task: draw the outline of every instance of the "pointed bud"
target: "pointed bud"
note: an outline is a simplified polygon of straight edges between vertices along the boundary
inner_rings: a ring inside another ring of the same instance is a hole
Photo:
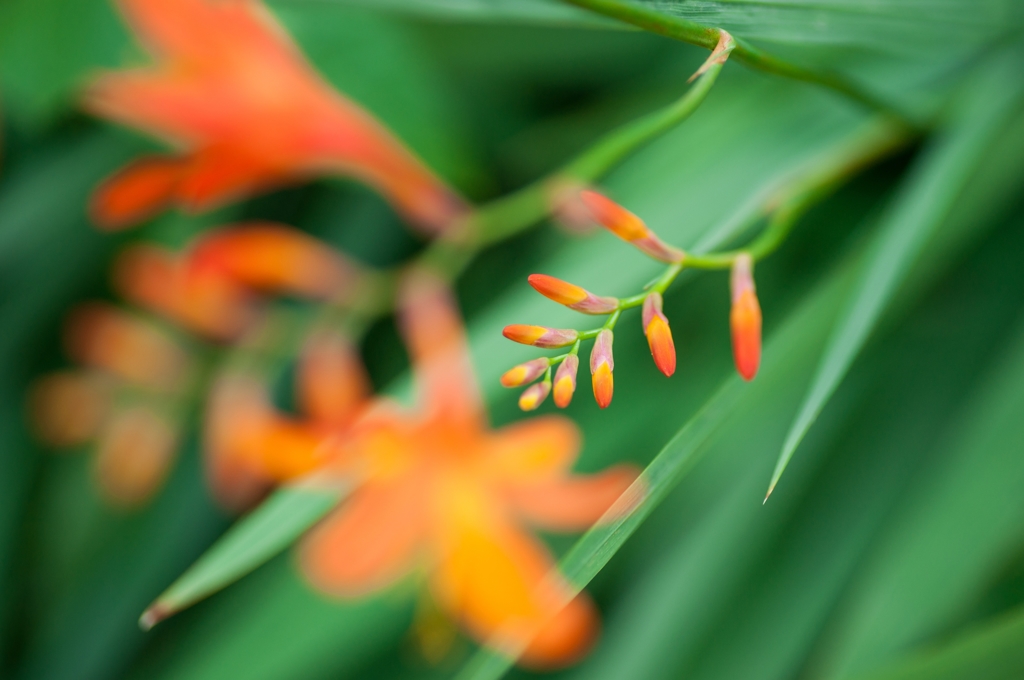
[[[539,407],[544,401],[550,393],[552,385],[550,380],[545,380],[532,385],[523,392],[519,400],[519,407],[524,411],[532,411]]]
[[[731,274],[732,304],[730,319],[734,359],[738,371],[743,378],[748,381],[753,379],[758,371],[761,355],[761,333],[762,317],[752,274],[753,264],[752,258],[747,254],[742,254],[734,260]]]
[[[618,308],[618,298],[597,296],[582,288],[554,277],[541,274],[533,274],[527,278],[531,286],[541,294],[558,303],[585,314],[607,314]]]
[[[554,403],[560,408],[565,408],[570,404],[577,385],[577,375],[579,364],[578,355],[572,354],[565,358],[557,371],[555,375],[553,390],[554,394]]]
[[[602,329],[598,335],[591,353],[590,362],[594,395],[600,408],[606,408],[611,404],[613,393],[613,377],[614,363],[612,351],[613,335],[611,329]]]
[[[679,249],[664,243],[646,225],[640,218],[615,202],[601,194],[590,190],[582,190],[579,197],[590,211],[592,218],[620,238],[630,243],[652,258],[668,263],[678,263],[684,259],[685,253]]]
[[[555,329],[542,326],[515,324],[504,327],[503,334],[506,338],[519,343],[544,348],[557,348],[573,344],[578,338],[578,331],[570,329]]]
[[[669,376],[673,375],[676,368],[676,353],[668,321],[662,311],[662,297],[660,293],[654,292],[645,298],[643,306],[642,317],[645,334],[648,340],[654,362],[664,375]]]
[[[505,387],[514,388],[532,382],[544,374],[550,365],[548,358],[539,358],[516,366],[504,373],[500,380],[501,384]]]

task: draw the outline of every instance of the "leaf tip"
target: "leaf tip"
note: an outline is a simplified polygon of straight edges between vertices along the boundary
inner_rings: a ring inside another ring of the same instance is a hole
[[[138,623],[141,630],[149,632],[156,624],[169,617],[173,612],[170,608],[157,603],[146,609],[140,617]]]

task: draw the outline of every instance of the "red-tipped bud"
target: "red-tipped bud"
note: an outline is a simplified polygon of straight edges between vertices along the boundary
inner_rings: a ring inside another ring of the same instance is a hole
[[[570,404],[577,385],[577,375],[579,364],[578,355],[572,354],[565,358],[557,371],[555,375],[553,389],[553,396],[555,404],[560,408],[565,408]]]
[[[579,337],[578,331],[570,329],[555,329],[542,326],[515,324],[504,327],[503,334],[506,338],[519,343],[544,348],[557,348],[573,344]]]
[[[524,411],[532,411],[539,407],[544,401],[550,393],[552,385],[550,380],[545,380],[528,387],[522,394],[519,400],[519,407]]]
[[[600,193],[589,190],[582,190],[579,197],[590,211],[593,220],[600,224],[620,238],[630,243],[652,258],[668,263],[679,263],[685,258],[685,252],[663,242],[646,225],[639,217]]]
[[[613,332],[608,329],[602,329],[598,335],[591,353],[590,362],[594,395],[600,408],[606,408],[611,404],[613,393],[613,377],[614,363],[612,351],[613,339]]]
[[[747,254],[742,254],[734,260],[731,275],[732,305],[730,320],[734,360],[738,371],[745,380],[752,380],[758,371],[761,355],[761,337],[762,315],[756,294],[752,271],[753,267],[752,258]]]
[[[607,314],[618,308],[619,300],[613,297],[607,297],[597,296],[582,288],[554,277],[541,274],[533,274],[527,278],[531,286],[541,294],[558,303],[585,314]]]
[[[500,381],[503,386],[511,388],[520,386],[532,382],[544,374],[551,364],[547,358],[539,358],[516,366],[504,373],[501,378]]]
[[[660,371],[667,376],[673,375],[676,368],[676,353],[668,321],[662,311],[662,297],[660,293],[654,292],[647,296],[644,301],[642,313],[642,320],[645,334],[648,340],[654,362]]]

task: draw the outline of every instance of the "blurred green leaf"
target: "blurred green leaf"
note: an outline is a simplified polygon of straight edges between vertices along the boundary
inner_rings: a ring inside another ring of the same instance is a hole
[[[232,583],[262,564],[286,548],[341,500],[344,495],[341,491],[296,487],[285,487],[276,491],[256,509],[240,520],[212,546],[148,608],[140,620],[140,625],[147,629],[161,620],[187,607]]]
[[[947,641],[940,646],[923,651],[879,671],[857,676],[855,680],[1017,680],[1024,672],[1024,610],[1018,610]]]
[[[990,141],[1010,114],[1021,90],[1008,84],[1016,67],[1018,55],[1014,52],[985,69],[978,81],[965,95],[967,102],[960,118],[925,151],[887,215],[872,246],[873,254],[856,284],[824,353],[818,371],[788,435],[769,484],[766,498],[771,495],[799,444],[857,356],[878,320],[928,240],[951,209]]]

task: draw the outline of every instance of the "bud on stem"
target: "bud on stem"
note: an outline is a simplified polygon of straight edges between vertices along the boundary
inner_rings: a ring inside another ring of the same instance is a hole
[[[657,260],[668,263],[680,263],[686,254],[681,250],[665,243],[658,238],[639,217],[603,195],[589,190],[583,190],[580,194],[581,200],[590,211],[593,219],[620,238],[630,243],[649,256]]]
[[[577,385],[577,375],[579,364],[578,356],[574,354],[569,354],[562,363],[556,373],[554,383],[554,400],[556,405],[560,408],[565,408],[570,404]]]
[[[601,330],[596,339],[591,353],[590,362],[592,377],[592,384],[595,398],[600,408],[604,409],[610,405],[613,395],[613,377],[614,363],[612,351],[613,339],[613,332],[606,328]]]
[[[673,340],[668,321],[662,311],[663,296],[655,291],[646,297],[643,304],[642,319],[644,329],[655,364],[664,375],[669,376],[674,374],[676,367],[676,354]]]
[[[762,317],[753,279],[753,260],[749,254],[744,253],[735,258],[731,273],[732,305],[730,320],[734,360],[738,371],[745,380],[750,381],[755,377],[760,364],[762,339],[761,335]]]
[[[558,303],[585,314],[607,314],[618,308],[619,300],[613,297],[596,296],[583,288],[556,278],[541,274],[533,274],[527,278],[531,286],[541,294]]]
[[[520,386],[532,382],[542,375],[548,368],[550,364],[548,358],[539,358],[516,366],[504,373],[501,378],[500,381],[503,386],[511,388]]]
[[[573,344],[579,337],[578,331],[570,329],[555,329],[542,326],[515,324],[504,327],[503,334],[506,338],[519,343],[544,348],[558,348]]]

